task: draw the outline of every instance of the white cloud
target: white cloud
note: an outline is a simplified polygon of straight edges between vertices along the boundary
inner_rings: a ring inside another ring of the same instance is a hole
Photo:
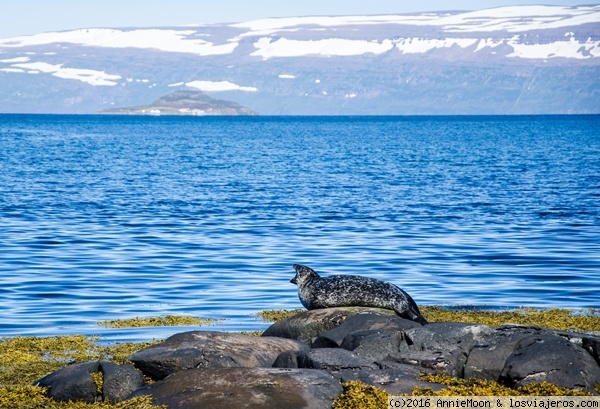
[[[296,76],[288,74],[282,74],[278,75],[278,78],[283,79],[295,79],[296,77]]]

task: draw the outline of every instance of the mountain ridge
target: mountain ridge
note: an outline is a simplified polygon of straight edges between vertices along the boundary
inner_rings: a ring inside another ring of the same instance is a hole
[[[309,115],[520,114],[600,113],[600,5],[586,6],[513,6],[467,12],[434,12],[370,16],[314,16],[262,19],[248,22],[177,27],[117,29],[93,28],[0,39],[0,112],[94,113],[122,106],[142,106],[175,90],[193,90],[235,102],[265,115]]]

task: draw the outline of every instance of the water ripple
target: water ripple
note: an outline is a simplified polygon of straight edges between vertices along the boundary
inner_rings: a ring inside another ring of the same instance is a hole
[[[172,314],[203,316],[228,319],[212,328],[227,330],[253,330],[267,327],[253,314],[264,309],[301,307],[291,283],[292,263],[305,263],[324,273],[366,275],[394,282],[409,292],[421,304],[476,306],[485,308],[544,307],[584,308],[600,306],[600,158],[599,117],[245,118],[163,118],[0,115],[0,336],[84,333],[110,340],[136,340],[169,335],[189,327],[112,330],[96,326],[98,320]]]

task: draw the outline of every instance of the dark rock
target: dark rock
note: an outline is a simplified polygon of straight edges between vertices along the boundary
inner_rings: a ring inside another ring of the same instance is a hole
[[[269,408],[278,409],[313,408],[318,409],[331,407],[333,401],[342,391],[341,385],[330,375],[323,371],[306,369],[254,368],[203,368],[180,371],[154,384],[136,391],[132,396],[151,395],[157,405],[167,405],[169,409],[216,408],[232,408],[255,409]]]
[[[174,335],[163,342],[135,353],[128,358],[147,375],[155,379],[162,379],[171,374],[184,369],[196,368],[259,367],[257,366],[271,367],[278,355],[285,351],[299,351],[306,350],[307,346],[300,342],[288,339],[268,337],[256,337],[232,333],[205,331],[192,331]]]
[[[400,369],[389,369],[371,370],[367,369],[359,370],[344,370],[337,373],[333,373],[333,376],[341,382],[346,382],[351,380],[355,380],[384,389],[389,395],[410,394],[416,386],[421,389],[430,388],[436,391],[446,386],[438,384],[425,382],[418,379],[421,372],[418,367],[406,365]]]
[[[274,368],[309,368],[308,360],[308,356],[307,352],[287,351],[280,354],[276,359],[273,365]]]
[[[495,332],[493,328],[486,325],[452,322],[445,323],[432,323],[423,327],[411,329],[405,331],[406,336],[405,349],[408,351],[416,349],[419,350],[442,350],[450,348],[459,348],[465,351],[469,351],[476,343],[486,342],[488,337]]]
[[[360,314],[376,314],[397,317],[394,311],[376,308],[358,307],[339,307],[335,308],[318,309],[303,312],[294,316],[277,322],[270,326],[263,334],[263,336],[279,337],[299,340],[307,344],[311,344],[312,340],[321,334],[334,328],[341,324],[350,317]]]
[[[494,329],[488,326],[463,323],[432,323],[425,326],[404,331],[403,338],[398,347],[398,353],[390,354],[385,360],[392,361],[386,366],[393,367],[393,362],[403,365],[407,364],[416,365],[437,372],[459,377],[463,376],[465,363],[472,348],[479,343],[485,342]]]
[[[600,337],[594,336],[587,336],[582,339],[582,347],[590,353],[594,358],[600,366]]]
[[[457,377],[462,377],[462,371],[466,356],[462,350],[458,349],[452,349],[443,351],[439,350],[414,351],[408,354],[398,353],[394,354],[390,354],[382,361],[378,362],[382,368],[401,368],[407,365],[412,365],[420,367],[424,372],[431,373],[442,373]]]
[[[103,374],[103,385],[102,392],[104,400],[108,400],[114,402],[118,402],[124,400],[132,393],[144,385],[143,374],[131,364],[123,365],[118,365],[107,361],[103,361],[99,363]]]
[[[374,369],[378,368],[376,364],[370,360],[362,358],[353,353],[353,352],[337,348],[319,348],[311,350],[306,354],[306,358],[302,357],[299,358],[299,364],[306,368],[321,369],[331,371],[337,371],[345,369]]]
[[[600,380],[600,368],[590,353],[561,336],[547,333],[543,333],[522,339],[516,346],[515,351],[508,357],[500,377],[500,381],[510,387],[519,387],[530,383],[546,381],[571,389],[578,388],[594,391],[594,387]]]
[[[393,332],[389,331],[380,331],[372,330],[370,331],[359,331],[348,334],[342,343],[343,348],[353,351],[357,356],[374,361],[380,361],[384,359],[390,354],[398,353],[400,346],[404,339],[404,333],[397,331]]]
[[[471,349],[464,367],[464,378],[477,378],[498,381],[507,359],[514,351],[518,343],[523,339],[530,336],[542,333],[542,329],[531,327],[526,327],[508,325],[498,327],[487,338],[482,344],[476,345]]]
[[[99,368],[99,361],[94,361],[85,363],[71,365],[60,369],[48,375],[33,383],[35,385],[48,388],[48,395],[58,401],[83,401],[89,403],[95,402],[97,398],[97,387],[90,373],[98,372]]]
[[[421,325],[413,321],[398,317],[384,315],[366,314],[359,314],[347,318],[343,323],[330,330],[319,335],[312,345],[312,348],[326,348],[339,347],[346,336],[356,331],[373,330],[385,331],[383,330],[399,331],[417,327],[421,327]]]

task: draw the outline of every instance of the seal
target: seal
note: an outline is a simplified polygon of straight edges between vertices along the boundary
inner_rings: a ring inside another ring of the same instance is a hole
[[[332,307],[351,306],[376,307],[394,310],[400,317],[416,321],[422,325],[429,324],[420,312],[416,303],[407,293],[395,285],[378,279],[353,275],[337,275],[322,277],[309,267],[297,264],[292,265],[296,273],[295,277],[289,281],[298,286],[298,296],[303,306],[309,310]]]

